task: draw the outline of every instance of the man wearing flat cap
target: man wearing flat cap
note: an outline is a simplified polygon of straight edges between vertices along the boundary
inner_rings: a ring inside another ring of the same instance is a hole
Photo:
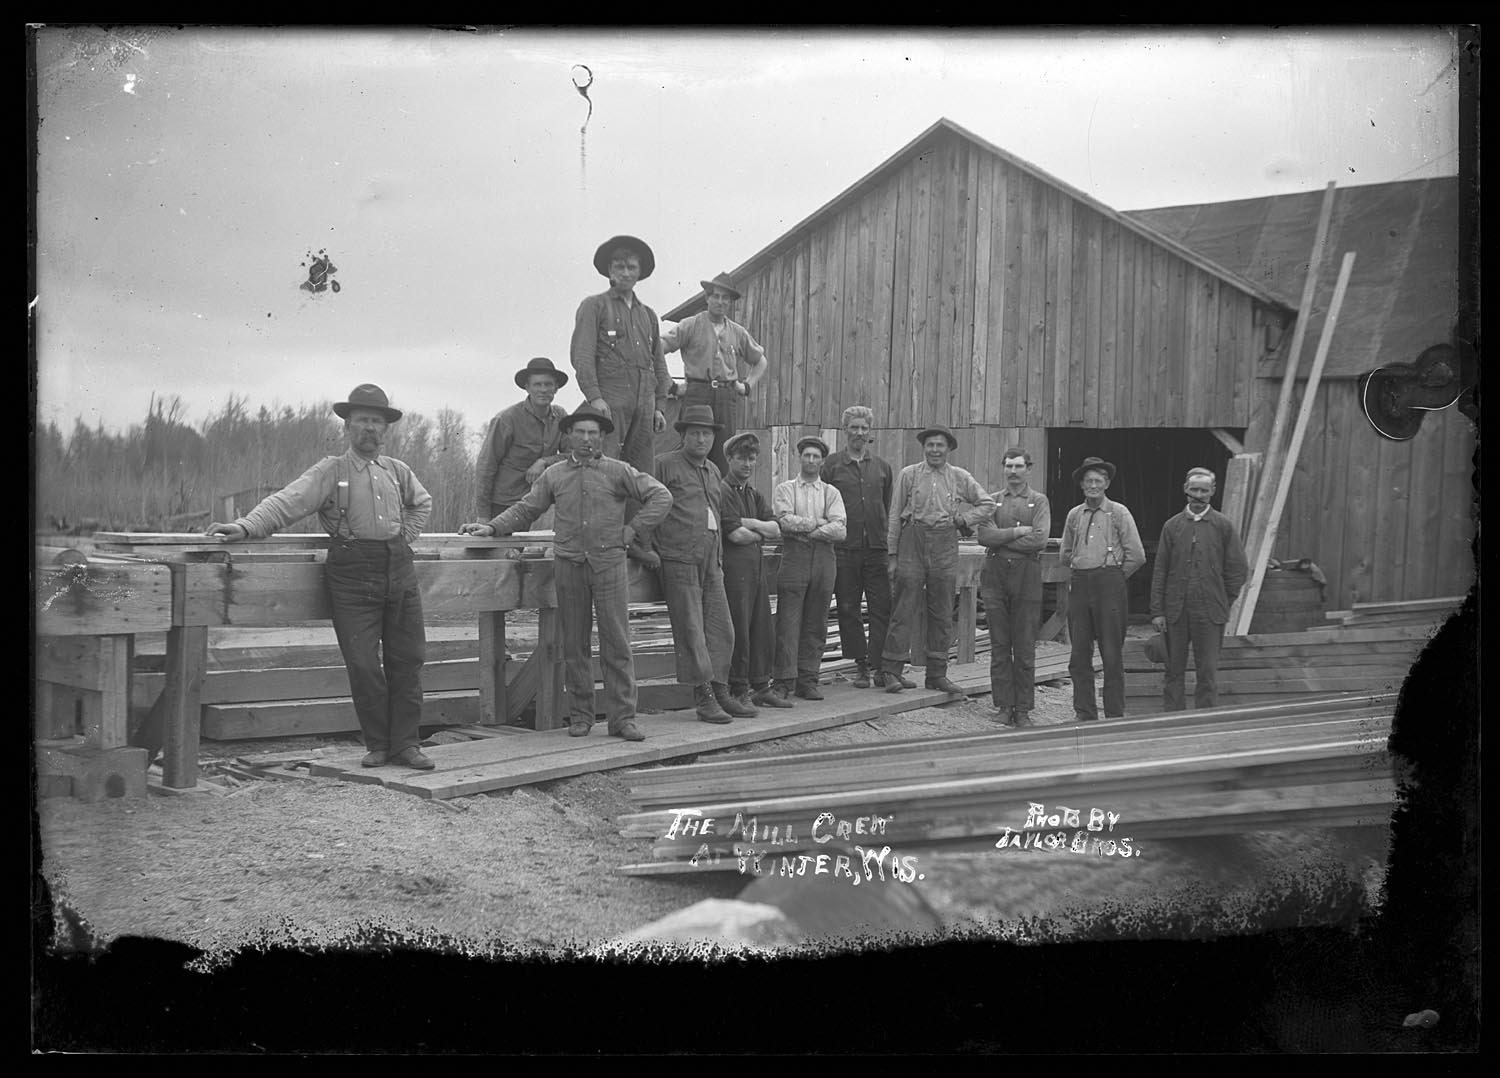
[[[584,298],[577,311],[570,349],[571,363],[577,375],[579,388],[595,413],[609,419],[615,428],[604,436],[603,453],[625,461],[639,471],[650,473],[654,463],[654,435],[666,429],[665,402],[672,384],[661,350],[659,323],[656,313],[635,295],[635,285],[654,271],[654,255],[649,247],[637,237],[622,235],[606,240],[595,252],[593,263],[597,271],[611,281],[608,291]]]
[[[729,672],[729,694],[747,704],[785,708],[792,705],[772,692],[771,677],[774,642],[774,628],[761,544],[782,539],[780,529],[768,502],[750,480],[759,456],[760,441],[756,433],[742,432],[728,439],[724,445],[728,468],[722,487],[723,566],[726,597],[735,636]],[[753,689],[754,697],[744,699]]]
[[[565,454],[560,451],[561,425],[568,412],[552,402],[557,390],[568,384],[568,375],[556,368],[550,359],[539,356],[515,373],[515,383],[527,393],[524,399],[506,408],[492,419],[476,459],[476,515],[478,519],[491,519],[521,500],[546,467],[563,459]]]
[[[425,633],[421,598],[410,547],[420,534],[431,512],[432,499],[406,463],[380,453],[388,427],[402,417],[379,386],[363,383],[332,409],[343,420],[350,448],[342,455],[325,457],[288,486],[271,495],[233,523],[210,523],[206,532],[227,542],[266,537],[315,512],[331,540],[324,570],[336,635],[348,672],[354,705],[367,751],[361,763],[367,768],[391,763],[424,770],[435,766],[419,748],[422,699],[421,671],[425,658]]]
[[[1216,476],[1210,469],[1198,467],[1188,471],[1183,489],[1189,501],[1185,509],[1163,525],[1153,569],[1150,610],[1153,625],[1164,634],[1167,654],[1163,711],[1185,710],[1185,677],[1189,646],[1193,653],[1195,672],[1195,708],[1211,708],[1217,704],[1216,675],[1224,628],[1229,610],[1247,577],[1247,561],[1232,522],[1209,504],[1216,488]]]
[[[918,608],[926,608],[925,687],[952,694],[963,692],[947,675],[958,564],[958,526],[972,527],[994,515],[995,502],[970,473],[947,462],[959,442],[948,428],[936,425],[917,434],[925,460],[903,468],[896,479],[887,531],[888,575],[893,581],[893,612],[885,644],[886,692],[898,692],[915,686],[901,675],[914,642],[910,639]]]
[[[826,640],[829,605],[836,581],[837,567],[833,546],[847,536],[847,516],[840,490],[823,480],[820,473],[829,448],[820,438],[808,436],[798,441],[799,475],[775,486],[771,506],[782,533],[782,559],[777,584],[776,643],[773,665],[774,693],[784,703],[791,694],[810,700],[820,700],[819,675]]]
[[[641,540],[660,557],[660,577],[676,648],[678,683],[692,685],[698,719],[720,725],[758,712],[729,694],[728,677],[735,640],[725,589],[722,544],[722,475],[707,456],[718,427],[707,405],[688,405],[674,426],[682,436],[682,447],[655,458],[654,476],[673,496],[669,514],[652,530],[641,527]]]
[[[732,302],[741,297],[727,273],[719,273],[712,281],[702,280],[707,309],[670,327],[661,335],[663,353],[681,351],[686,382],[682,404],[708,404],[721,427],[709,457],[724,472],[728,472],[723,445],[736,434],[740,402],[769,369],[766,353],[745,328],[728,317]]]
[[[1143,566],[1146,557],[1135,521],[1127,507],[1104,496],[1117,470],[1113,464],[1091,455],[1072,474],[1084,493],[1084,502],[1070,509],[1065,522],[1060,546],[1060,564],[1071,569],[1068,621],[1072,649],[1069,667],[1076,721],[1098,720],[1093,667],[1093,651],[1096,641],[1103,664],[1103,701],[1106,718],[1124,716],[1124,679],[1123,648],[1128,622],[1128,578]]]
[[[612,426],[611,420],[584,403],[561,423],[570,450],[563,460],[548,467],[520,501],[488,522],[462,524],[460,533],[479,535],[508,534],[525,528],[555,506],[554,571],[563,642],[566,690],[570,700],[569,735],[588,736],[596,714],[590,637],[591,619],[597,619],[607,733],[631,742],[645,738],[635,723],[638,696],[628,633],[629,571],[625,555],[636,527],[648,528],[663,519],[671,506],[671,495],[653,478],[620,461],[597,455],[601,439]],[[626,522],[626,505],[641,506],[631,524]]]

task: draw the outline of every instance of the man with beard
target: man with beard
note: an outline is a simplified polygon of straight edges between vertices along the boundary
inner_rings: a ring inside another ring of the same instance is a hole
[[[1184,488],[1188,501],[1187,507],[1164,524],[1154,563],[1150,609],[1153,625],[1165,634],[1167,658],[1162,709],[1172,711],[1185,710],[1184,684],[1189,644],[1193,651],[1195,670],[1195,708],[1202,709],[1216,706],[1216,672],[1227,615],[1247,576],[1247,561],[1231,521],[1209,505],[1216,488],[1216,477],[1210,469],[1198,467],[1188,471]]]
[[[508,407],[493,418],[476,460],[477,518],[490,519],[516,503],[527,493],[546,467],[563,459],[566,454],[560,451],[561,424],[568,414],[561,406],[552,403],[556,391],[567,384],[569,375],[556,369],[550,358],[532,358],[515,376],[515,383],[528,393],[525,399]]]
[[[421,533],[431,511],[432,498],[403,461],[380,454],[388,426],[402,418],[379,386],[363,383],[332,409],[343,419],[350,447],[343,455],[324,458],[287,487],[267,497],[242,518],[230,523],[211,522],[206,532],[227,542],[266,537],[315,512],[331,539],[324,575],[330,598],[333,625],[348,672],[354,704],[367,752],[361,763],[368,768],[390,763],[425,770],[435,766],[419,749],[422,700],[421,670],[425,659],[425,634],[421,598],[409,546]]]
[[[875,666],[874,685],[884,687],[887,676],[881,665],[891,609],[890,583],[886,571],[887,517],[892,496],[893,474],[890,465],[870,450],[873,410],[857,404],[846,409],[842,417],[846,438],[845,448],[829,456],[823,463],[820,476],[840,492],[847,516],[846,537],[835,545],[836,569],[835,590],[843,658],[856,661],[855,688],[871,687],[871,665]],[[868,603],[869,631],[867,640],[861,609],[862,599]]]
[[[780,528],[761,492],[749,481],[758,459],[759,439],[753,432],[742,432],[728,439],[724,446],[728,467],[722,493],[724,546],[723,561],[725,588],[735,639],[728,676],[730,695],[742,701],[749,691],[755,691],[749,703],[762,706],[788,707],[792,704],[772,691],[770,679],[774,631],[761,544],[782,539]]]

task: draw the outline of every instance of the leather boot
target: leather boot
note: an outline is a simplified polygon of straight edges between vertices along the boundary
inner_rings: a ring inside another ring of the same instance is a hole
[[[748,707],[729,691],[728,686],[722,683],[712,683],[712,690],[715,700],[723,711],[733,718],[752,717],[758,715],[758,710],[753,707]]]
[[[925,681],[925,688],[956,695],[964,695],[963,690],[946,676],[946,671],[936,672],[929,669]]]
[[[799,679],[796,683],[794,691],[796,696],[805,699],[815,701],[825,699],[818,686],[818,680],[814,679]]]
[[[709,683],[705,683],[694,687],[694,698],[697,715],[700,721],[715,724],[726,724],[732,722],[732,717],[721,708]]]
[[[852,682],[854,688],[869,688],[871,684],[870,672],[867,664],[863,662],[857,662],[856,674]]]
[[[751,703],[761,707],[784,708],[790,708],[794,706],[776,683],[771,683],[756,691],[751,697]]]
[[[1033,725],[1029,710],[1015,709],[1012,714],[1011,722],[1010,724],[1016,727],[1028,727]]]

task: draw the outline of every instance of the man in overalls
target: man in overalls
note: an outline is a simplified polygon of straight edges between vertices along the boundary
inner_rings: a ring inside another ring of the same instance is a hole
[[[390,763],[425,770],[435,766],[419,749],[425,634],[421,599],[410,548],[428,520],[433,500],[405,462],[379,454],[389,425],[402,418],[379,386],[364,383],[332,408],[344,421],[350,448],[343,455],[326,457],[285,488],[267,497],[245,516],[231,523],[211,523],[206,532],[229,542],[269,536],[316,511],[331,540],[324,575],[329,592],[334,629],[347,667],[355,709],[367,750],[362,766],[375,767]]]

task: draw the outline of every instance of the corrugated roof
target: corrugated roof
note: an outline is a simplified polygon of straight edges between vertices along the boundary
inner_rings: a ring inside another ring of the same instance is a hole
[[[1456,176],[1431,179],[1336,188],[1324,258],[1305,338],[1300,370],[1309,370],[1344,253],[1354,251],[1356,260],[1325,366],[1324,376],[1350,377],[1389,363],[1411,363],[1424,348],[1451,340],[1459,310],[1459,184]],[[1300,303],[1322,202],[1323,190],[1262,198],[1127,212],[1127,216],[1169,236],[1231,270],[1259,282],[1291,307]],[[1280,362],[1262,368],[1261,374],[1277,373]]]

